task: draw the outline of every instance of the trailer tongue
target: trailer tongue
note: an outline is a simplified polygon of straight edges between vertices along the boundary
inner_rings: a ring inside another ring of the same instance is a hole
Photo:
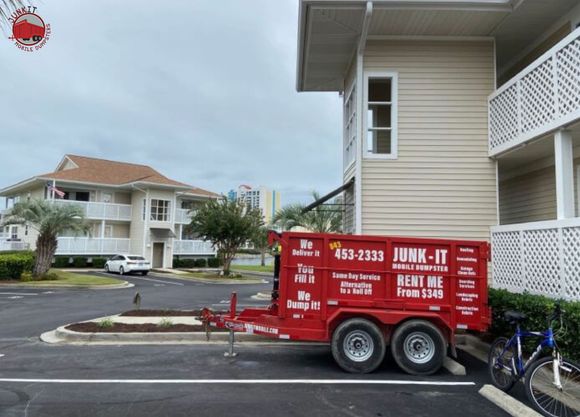
[[[397,364],[408,373],[420,375],[434,374],[441,366],[449,346],[453,347],[455,331],[461,329],[484,331],[490,323],[491,314],[487,304],[487,267],[490,247],[487,242],[286,232],[282,234],[270,232],[270,244],[279,243],[282,255],[276,257],[274,288],[270,305],[263,308],[248,308],[236,314],[237,296],[232,294],[229,314],[219,315],[205,309],[204,317],[211,326],[230,329],[230,353],[233,353],[233,332],[242,332],[289,340],[330,342],[334,358],[340,367],[349,372],[366,373],[374,370],[382,363],[388,344]]]

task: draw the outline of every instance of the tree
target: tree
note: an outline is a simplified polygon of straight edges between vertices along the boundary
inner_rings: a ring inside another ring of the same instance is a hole
[[[9,18],[14,11],[25,6],[24,2],[20,0],[0,0],[0,26],[3,30],[9,26],[11,26]]]
[[[302,204],[293,204],[284,207],[276,213],[271,222],[285,230],[290,230],[297,227],[302,227],[312,232],[321,233],[340,233],[342,230],[342,212],[334,206],[330,206],[320,205],[313,209],[305,213],[303,211],[306,206]],[[312,196],[315,201],[321,198],[317,192],[313,192]]]
[[[223,260],[223,274],[227,276],[230,272],[231,262],[240,246],[253,238],[257,231],[263,224],[261,212],[257,209],[249,209],[244,203],[222,199],[220,200],[210,200],[192,213],[192,219],[189,227],[190,231],[211,242]]]
[[[261,266],[265,266],[265,256],[267,252],[269,247],[268,240],[268,233],[269,231],[267,227],[262,226],[257,230],[251,240],[251,241],[254,246],[254,248],[260,251],[261,259]]]
[[[84,217],[83,208],[77,205],[57,205],[48,200],[33,199],[29,201],[16,203],[10,210],[0,225],[4,226],[14,224],[27,225],[38,232],[36,243],[36,257],[32,275],[36,278],[41,278],[47,273],[51,266],[57,247],[57,236],[66,230],[74,234],[87,233],[90,228]]]

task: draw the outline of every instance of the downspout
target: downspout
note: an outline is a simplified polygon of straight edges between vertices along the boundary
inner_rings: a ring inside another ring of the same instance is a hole
[[[142,256],[146,258],[145,254],[146,244],[146,232],[147,228],[148,218],[147,214],[149,205],[149,189],[145,190],[142,189],[132,184],[132,188],[136,189],[139,191],[143,192],[145,195],[145,218],[143,221],[142,247],[141,257]]]
[[[366,9],[362,26],[361,34],[358,45],[356,59],[356,88],[357,110],[357,123],[358,137],[356,151],[355,180],[355,234],[362,234],[362,172],[363,142],[364,138],[363,123],[364,108],[363,104],[364,78],[363,73],[364,69],[363,62],[369,28],[373,12],[373,1],[367,1],[366,5]]]

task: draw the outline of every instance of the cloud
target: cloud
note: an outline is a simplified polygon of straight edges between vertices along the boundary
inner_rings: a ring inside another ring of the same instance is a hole
[[[150,2],[132,0],[118,1],[62,0],[40,4],[38,11],[52,27],[52,37],[42,50],[32,53],[20,52],[8,39],[0,39],[0,72],[4,75],[0,86],[2,125],[0,132],[0,187],[7,186],[27,177],[52,170],[65,152],[149,164],[169,177],[218,192],[224,192],[243,183],[268,186],[282,191],[283,203],[309,200],[309,192],[314,188],[324,193],[341,183],[341,102],[336,93],[296,93],[295,88],[297,2],[257,0],[202,1]]]

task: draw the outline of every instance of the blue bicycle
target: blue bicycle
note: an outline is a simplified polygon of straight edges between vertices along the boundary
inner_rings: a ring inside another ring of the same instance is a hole
[[[493,384],[498,388],[506,392],[511,389],[518,380],[523,379],[527,396],[536,410],[545,416],[554,417],[567,417],[580,416],[580,366],[562,357],[558,348],[552,324],[556,321],[560,321],[560,329],[563,329],[562,310],[558,304],[554,312],[548,319],[548,329],[544,331],[526,331],[521,329],[521,325],[526,319],[525,314],[514,311],[507,311],[504,315],[505,320],[516,327],[516,333],[509,339],[502,337],[495,340],[490,348],[488,364],[490,374]],[[522,353],[522,340],[531,337],[542,339],[529,359],[524,360]],[[551,350],[551,356],[539,357],[545,349]]]

